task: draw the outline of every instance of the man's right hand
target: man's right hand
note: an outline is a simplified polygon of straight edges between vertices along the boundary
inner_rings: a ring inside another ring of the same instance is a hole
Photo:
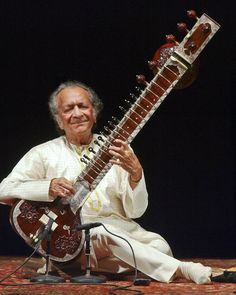
[[[49,191],[49,195],[55,198],[57,197],[68,198],[74,195],[75,194],[75,190],[72,182],[63,177],[59,177],[61,178],[56,178],[52,179],[50,184]]]

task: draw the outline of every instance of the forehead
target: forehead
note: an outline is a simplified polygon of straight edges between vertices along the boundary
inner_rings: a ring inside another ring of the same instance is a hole
[[[90,97],[90,93],[85,89],[78,86],[75,86],[71,87],[67,87],[62,90],[57,96],[57,100],[58,104],[68,104],[82,102],[89,102],[91,103]]]

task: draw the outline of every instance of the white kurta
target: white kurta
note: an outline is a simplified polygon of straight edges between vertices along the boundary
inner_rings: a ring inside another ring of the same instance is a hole
[[[159,235],[145,230],[134,221],[132,220],[141,216],[146,210],[148,203],[148,195],[146,189],[144,175],[134,190],[131,189],[128,179],[128,173],[119,166],[113,165],[106,175],[94,191],[91,192],[81,211],[81,217],[84,223],[93,222],[100,222],[104,224],[108,230],[128,240],[133,247],[138,267],[140,271],[157,280],[165,282],[169,282],[178,267],[180,262],[173,257],[169,246],[165,240]],[[32,148],[18,163],[9,175],[4,179],[0,185],[0,202],[7,203],[13,198],[38,201],[53,201],[53,199],[48,193],[51,179],[60,177],[64,177],[74,182],[86,165],[80,161],[81,154],[85,154],[92,158],[92,154],[88,150],[88,146],[84,146],[79,148],[67,142],[66,138],[63,136]],[[93,241],[93,254],[92,265],[94,269],[112,272],[121,272],[127,269],[127,264],[134,267],[132,253],[127,243],[123,240],[108,234],[103,227],[98,227],[91,230],[91,234]],[[99,147],[94,142],[98,135],[94,135],[94,139],[90,145],[97,151]]]

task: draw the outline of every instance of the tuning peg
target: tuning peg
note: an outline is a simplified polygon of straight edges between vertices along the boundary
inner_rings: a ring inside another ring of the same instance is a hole
[[[176,41],[175,36],[173,34],[169,34],[165,36],[166,38],[166,42],[169,43],[175,43]]]
[[[104,126],[104,130],[109,134],[111,133],[111,130],[108,128],[110,127]]]
[[[150,70],[154,70],[157,66],[157,64],[158,64],[156,60],[150,60],[152,61],[148,61],[148,66]],[[145,76],[141,75],[138,75],[142,77],[141,78],[143,77],[145,79]],[[146,81],[145,80],[145,85],[146,85]]]
[[[167,35],[166,36],[166,42],[169,43],[175,43],[176,45],[180,45],[179,44],[176,40],[175,36],[171,34]]]
[[[203,26],[203,30],[205,33],[209,33],[211,30],[211,25],[209,23],[205,23]]]
[[[101,142],[105,142],[103,138],[101,137],[103,136],[98,136],[98,140],[103,141]]]
[[[108,120],[108,124],[113,128],[115,127],[115,125],[112,121]]]
[[[94,140],[94,143],[100,147],[101,146],[97,140]]]
[[[198,20],[200,18],[198,18],[195,10],[189,10],[187,11],[187,15],[190,19],[194,19]]]
[[[148,81],[147,83],[145,76],[141,74],[140,75],[136,75],[136,77],[137,83],[142,84],[146,86],[148,85]]]
[[[119,123],[119,119],[117,117],[113,116],[112,115],[112,119],[117,125]]]
[[[88,163],[84,158],[80,158],[80,161],[84,163],[84,164],[88,164]]]
[[[116,127],[114,123],[113,122],[109,120],[108,123],[112,128],[115,128]]]
[[[137,100],[137,96],[133,93],[129,93],[129,95],[133,100]]]
[[[102,131],[100,131],[100,134],[105,138],[106,138],[109,136],[106,134]]]
[[[128,111],[124,108],[125,107],[120,106],[119,105],[120,110],[125,113]]]
[[[87,155],[83,155],[84,158],[89,161],[91,160]],[[95,144],[95,141],[94,142]],[[99,144],[99,146],[100,146],[100,145]]]
[[[131,107],[133,105],[130,101],[125,99],[125,101],[127,104],[127,105]]]
[[[95,150],[91,147],[88,148],[89,152],[90,152],[94,154],[96,154]]]
[[[177,29],[181,32],[188,33],[189,31],[187,27],[186,23],[177,23]]]
[[[141,87],[137,86],[135,86],[135,89],[139,95],[140,93],[141,95],[142,91]]]

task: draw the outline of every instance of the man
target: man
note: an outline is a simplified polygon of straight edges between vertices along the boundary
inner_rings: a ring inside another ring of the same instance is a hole
[[[3,180],[0,187],[0,200],[4,203],[8,203],[15,199],[19,199],[50,202],[58,197],[69,200],[75,193],[74,182],[86,165],[80,161],[81,155],[93,156],[91,149],[98,152],[99,148],[98,142],[99,138],[92,131],[102,107],[102,103],[92,89],[81,83],[72,81],[60,85],[50,97],[49,106],[52,114],[58,126],[65,135],[32,148],[18,163],[8,177]],[[138,269],[143,273],[156,280],[163,282],[170,282],[176,276],[181,276],[200,284],[210,282],[211,269],[198,263],[182,262],[174,258],[167,242],[158,234],[146,231],[132,220],[141,216],[147,208],[148,200],[143,170],[138,158],[126,142],[117,139],[109,149],[109,153],[114,157],[110,160],[113,165],[98,186],[89,195],[81,211],[81,216],[84,223],[101,222],[112,232],[121,236],[130,242],[135,254]],[[91,230],[92,246],[92,270],[119,273],[130,270],[134,266],[132,254],[125,241],[109,234],[101,226]],[[79,260],[82,268],[86,267],[83,252]]]

